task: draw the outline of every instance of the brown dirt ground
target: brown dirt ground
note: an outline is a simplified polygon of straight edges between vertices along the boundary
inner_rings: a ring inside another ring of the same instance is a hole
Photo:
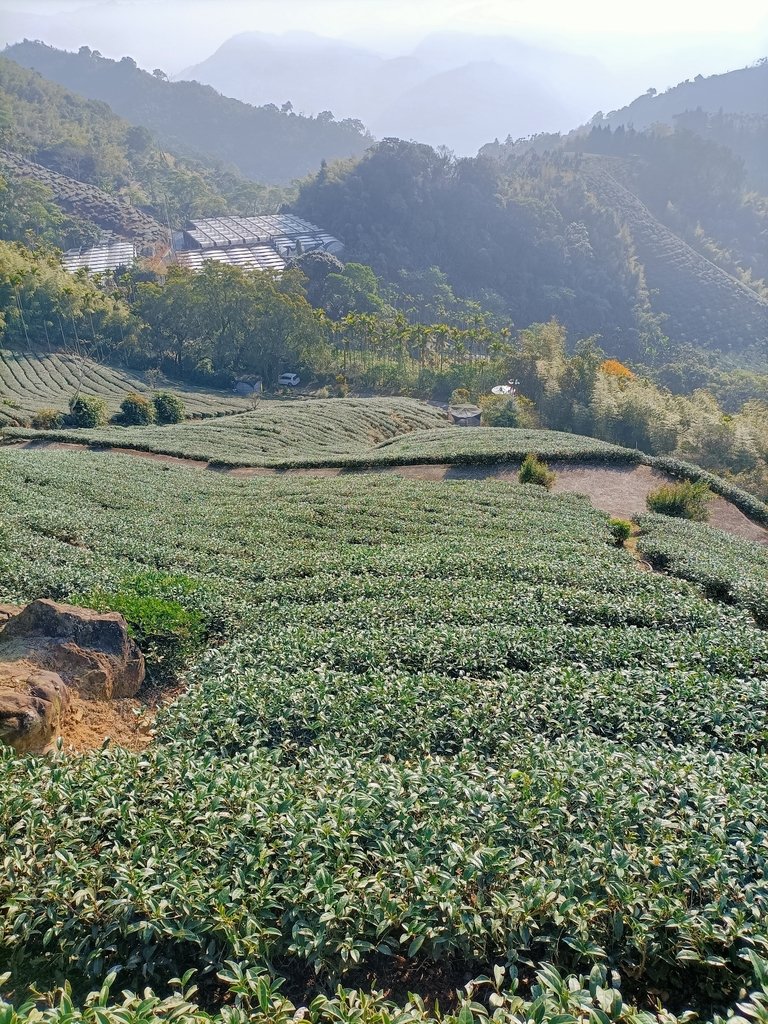
[[[72,705],[62,725],[63,749],[68,752],[82,752],[100,748],[107,738],[111,744],[130,750],[137,751],[144,749],[152,739],[152,727],[154,712],[139,698],[127,698],[110,701],[93,700],[87,701],[75,695],[72,700]]]
[[[132,751],[140,751],[146,748],[153,739],[155,717],[160,707],[176,699],[184,689],[183,685],[168,689],[146,687],[136,697],[111,700],[86,700],[70,690],[72,697],[72,704],[62,726],[63,749],[68,752],[78,753],[100,748],[106,739],[113,745]]]
[[[557,474],[552,493],[579,493],[587,496],[594,506],[612,516],[627,518],[646,512],[646,498],[649,492],[664,483],[674,482],[669,475],[647,466],[597,466],[586,463],[552,462],[549,467]],[[386,467],[380,470],[409,478],[434,481],[468,479],[476,480],[491,479],[513,483],[517,480],[517,466],[488,466],[413,465],[400,467]],[[716,495],[709,505],[709,524],[725,532],[761,544],[768,545],[768,530],[750,519],[730,502]]]
[[[104,700],[85,700],[69,686],[69,708],[63,713],[60,736],[55,736],[47,749],[52,751],[59,737],[63,740],[63,749],[68,752],[81,752],[100,748],[107,737],[114,744],[127,749],[136,751],[145,748],[152,738],[152,726],[156,710],[148,701],[139,698],[108,701]],[[39,666],[17,662],[9,666],[4,664],[0,665],[1,672],[0,685],[4,691],[28,693],[27,676],[39,672]]]
[[[673,481],[669,475],[647,466],[596,466],[592,464],[554,461],[550,467],[557,473],[553,493],[571,492],[585,494],[595,507],[613,516],[629,518],[646,511],[646,495],[661,484]],[[281,470],[267,467],[241,468],[230,470],[202,461],[123,448],[89,449],[87,445],[71,443],[32,440],[7,447],[27,449],[54,449],[124,454],[166,464],[189,468],[214,470],[237,477],[272,476],[299,476],[332,477],[361,471],[331,467]],[[517,478],[517,465],[463,466],[446,464],[373,467],[365,472],[386,472],[407,478],[430,481],[491,479],[513,483]],[[730,502],[717,495],[710,503],[710,525],[741,538],[768,546],[768,530],[751,520]]]
[[[646,497],[651,491],[672,479],[669,475],[647,466],[603,467],[562,463],[553,463],[551,467],[557,474],[553,489],[555,493],[566,491],[581,493],[587,495],[595,506],[611,515],[628,518],[646,512]],[[720,496],[715,496],[709,506],[709,525],[736,536],[762,544],[768,544],[768,530],[751,520],[733,504]]]

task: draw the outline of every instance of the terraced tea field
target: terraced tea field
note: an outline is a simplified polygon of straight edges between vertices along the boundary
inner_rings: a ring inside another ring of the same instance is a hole
[[[410,399],[338,399],[265,403],[256,411],[218,422],[184,423],[169,427],[107,428],[46,431],[7,430],[5,436],[10,439],[40,439],[131,448],[161,454],[205,460],[223,467],[273,466],[373,466],[419,464],[479,464],[518,460],[533,450],[547,458],[600,462],[641,462],[642,453],[588,437],[554,431],[501,428],[459,428],[449,426],[445,414],[433,406]],[[402,429],[395,428],[400,418]]]
[[[702,532],[692,523],[650,514],[640,519],[643,533],[638,545],[640,551],[654,566],[701,585],[706,593],[718,600],[748,609],[761,625],[768,628],[768,550],[713,531]]]
[[[88,430],[33,431],[7,428],[2,435],[7,442],[48,442],[132,450],[174,459],[196,460],[197,465],[223,469],[323,469],[352,470],[402,467],[417,474],[418,466],[491,468],[515,476],[520,462],[529,451],[549,460],[577,466],[598,465],[606,469],[648,465],[671,477],[704,480],[711,488],[761,527],[768,527],[768,506],[723,479],[669,456],[649,457],[638,451],[583,436],[546,430],[450,427],[442,411],[411,399],[376,399],[265,402],[256,411],[215,421],[190,422],[164,427],[110,427]],[[614,484],[618,500],[595,504],[616,515],[635,515],[638,501],[644,511],[645,496],[627,492],[622,498],[622,483]],[[566,481],[565,489],[590,493],[590,487],[573,486]],[[745,534],[752,539],[762,535],[761,528]]]
[[[80,181],[43,166],[8,150],[0,149],[0,169],[4,174],[32,179],[49,189],[55,202],[67,212],[98,225],[102,228],[136,240],[140,246],[156,244],[167,246],[168,230],[146,213],[123,198],[108,194],[94,185]]]
[[[757,1021],[768,994],[768,970],[759,956],[768,948],[768,769],[768,637],[745,604],[716,600],[695,582],[641,570],[630,553],[613,546],[607,518],[577,496],[494,482],[416,482],[385,475],[245,479],[187,471],[126,456],[0,451],[0,600],[119,591],[139,574],[211,623],[210,649],[186,675],[187,690],[158,717],[156,741],[139,755],[111,747],[81,757],[19,758],[0,750],[0,954],[6,998],[19,1003],[32,982],[41,990],[68,977],[73,989],[52,1012],[29,1005],[7,1021],[224,1021],[406,1024],[441,1018],[451,1022],[672,1024],[693,1008],[704,1022],[735,1008]],[[706,526],[691,526],[691,540],[734,586],[742,569],[734,551]],[[680,534],[653,519],[653,543],[681,547]],[[768,586],[764,561],[749,563],[756,585]],[[73,1011],[92,988],[91,1009]]]
[[[446,415],[436,408],[411,399],[382,398],[378,399],[336,399],[265,401],[257,410],[215,421],[190,422],[160,427],[107,427],[91,430],[23,431],[9,431],[7,437],[56,440],[128,448],[184,458],[208,461],[224,466],[258,466],[343,464],[347,456],[359,457],[380,442],[410,432],[447,425]]]
[[[25,425],[33,414],[43,408],[53,408],[63,412],[67,410],[69,400],[79,389],[82,394],[99,396],[106,401],[110,414],[115,413],[128,392],[148,393],[150,389],[142,377],[123,370],[116,369],[86,358],[61,353],[47,354],[0,350],[0,425]],[[175,383],[163,385],[183,397],[188,416],[209,416],[248,409],[248,401],[223,392],[213,392]]]

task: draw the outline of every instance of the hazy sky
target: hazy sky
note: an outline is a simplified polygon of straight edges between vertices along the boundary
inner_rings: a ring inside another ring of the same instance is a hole
[[[0,0],[0,40],[7,42],[26,34],[69,49],[86,44],[116,58],[130,53],[143,67],[161,67],[172,74],[209,56],[227,37],[245,30],[277,31],[302,30],[354,40],[381,51],[400,52],[429,32],[443,30],[471,31],[483,34],[508,34],[593,56],[622,75],[627,100],[651,85],[660,89],[697,73],[708,74],[741,66],[768,53],[768,6],[764,0],[739,0],[735,4],[712,0],[645,0],[641,3],[614,0],[443,0]]]

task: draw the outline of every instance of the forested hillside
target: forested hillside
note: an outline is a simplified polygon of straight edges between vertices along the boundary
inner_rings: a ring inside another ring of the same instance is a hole
[[[456,292],[512,317],[517,325],[557,317],[576,335],[600,334],[610,353],[633,360],[665,360],[688,341],[700,348],[734,354],[748,366],[764,363],[768,316],[764,285],[756,278],[766,270],[761,247],[768,229],[765,203],[746,194],[737,173],[741,167],[723,148],[704,142],[688,151],[689,133],[680,133],[666,148],[621,154],[628,165],[622,184],[598,161],[587,156],[589,142],[543,155],[529,153],[495,161],[484,158],[457,160],[422,145],[386,140],[358,162],[325,169],[302,189],[295,209],[345,239],[350,255],[368,263],[387,278],[395,278],[400,268],[418,272],[438,265]]]
[[[585,173],[588,184],[599,203],[614,212],[630,235],[637,255],[643,266],[648,287],[656,303],[666,316],[663,330],[678,342],[687,342],[709,348],[721,348],[728,352],[748,352],[757,338],[766,333],[768,308],[762,295],[763,287],[758,295],[689,245],[652,215],[646,206],[608,170],[593,162]],[[759,350],[755,352],[756,362],[760,357]]]
[[[698,75],[660,93],[652,88],[628,105],[604,116],[603,123],[615,128],[620,125],[631,126],[638,130],[660,123],[672,125],[678,115],[685,111],[701,111],[713,114],[720,112],[748,115],[768,115],[768,59],[763,58],[752,66],[709,76]]]
[[[625,107],[605,114],[599,110],[587,125],[576,128],[567,135],[541,133],[525,138],[514,138],[510,134],[504,142],[496,140],[481,147],[480,154],[497,158],[504,158],[531,150],[541,153],[563,145],[578,145],[590,131],[611,129],[619,136],[626,130],[629,135],[651,129],[655,138],[667,137],[666,128],[691,132],[703,139],[723,146],[744,163],[738,172],[738,180],[745,182],[749,189],[768,192],[768,58],[763,58],[752,66],[709,77],[698,75],[660,94],[652,88]]]
[[[79,220],[135,237],[152,236],[159,224],[181,226],[189,217],[275,209],[283,197],[281,190],[249,181],[217,162],[185,159],[168,150],[166,140],[158,140],[145,128],[133,125],[113,112],[105,103],[86,99],[0,55],[0,174],[29,198],[29,178],[37,184],[34,190],[42,201],[52,201]],[[47,218],[38,210],[37,234],[45,235]],[[0,237],[7,239],[21,237],[5,230]],[[48,239],[66,247],[66,240],[54,236]]]
[[[103,58],[99,53],[83,46],[78,53],[63,52],[38,42],[26,42],[6,48],[6,56],[79,94],[108,104],[119,116],[154,133],[168,146],[187,156],[230,165],[250,179],[264,183],[283,184],[314,171],[322,161],[360,155],[371,141],[361,122],[350,119],[338,122],[327,112],[308,118],[270,105],[257,107],[223,96],[210,87],[194,82],[170,82],[159,68],[153,75],[140,69],[128,56],[119,62]]]
[[[4,215],[0,216],[0,237],[11,240],[25,240],[33,244],[42,240],[67,248],[95,240],[102,229],[135,239],[140,247],[168,241],[168,230],[156,219],[121,196],[113,196],[94,185],[69,177],[8,150],[0,150],[0,174],[4,183],[0,193],[7,202]]]

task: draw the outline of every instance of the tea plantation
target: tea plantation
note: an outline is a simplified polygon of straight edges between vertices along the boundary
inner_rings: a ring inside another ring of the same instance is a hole
[[[642,571],[630,552],[614,547],[607,518],[578,496],[490,481],[418,482],[378,475],[244,479],[188,471],[119,456],[1,451],[0,600],[119,593],[134,587],[197,612],[208,634],[180,696],[159,714],[155,743],[139,755],[108,746],[89,755],[35,759],[0,750],[0,977],[0,1022],[293,1021],[408,1024],[430,1020],[548,1024],[768,1019],[768,635],[737,588],[743,554],[756,589],[768,587],[766,561],[699,524],[683,530],[653,516],[648,539],[680,576]],[[705,570],[733,587],[734,599],[703,586]],[[51,1000],[33,995],[68,982]]]
[[[680,479],[701,480],[715,493],[725,497],[758,523],[768,526],[768,506],[734,484],[673,456],[649,456],[640,451],[581,435],[544,429],[472,428],[450,427],[444,413],[433,405],[407,398],[349,398],[324,400],[267,401],[251,412],[224,418],[166,426],[128,427],[112,426],[94,429],[31,430],[6,427],[2,435],[6,442],[33,441],[74,442],[95,448],[116,447],[202,461],[222,470],[248,467],[282,469],[336,468],[354,470],[428,464],[491,465],[520,463],[530,451],[545,459],[608,465],[650,465]]]
[[[692,523],[679,519],[671,520],[661,516],[649,515],[641,519],[643,534],[637,547],[652,564],[682,578],[691,580],[701,585],[706,593],[714,599],[747,608],[761,625],[768,626],[768,550],[716,531],[701,531]]]
[[[9,430],[5,435],[11,439],[36,439],[57,440],[101,446],[107,445],[211,462],[225,467],[244,466],[333,465],[346,463],[351,455],[356,460],[378,443],[405,433],[447,426],[447,416],[435,407],[409,398],[347,399],[265,401],[257,409],[238,415],[205,422],[186,422],[169,426],[123,427],[47,431]]]
[[[107,366],[89,358],[60,353],[41,353],[0,350],[0,425],[25,425],[38,410],[49,408],[65,412],[71,397],[77,392],[103,398],[110,413],[115,413],[128,392],[147,393],[150,389],[141,376]],[[203,389],[174,383],[170,389],[181,394],[188,416],[209,416],[248,409],[248,404],[244,399],[222,392],[210,392]]]

